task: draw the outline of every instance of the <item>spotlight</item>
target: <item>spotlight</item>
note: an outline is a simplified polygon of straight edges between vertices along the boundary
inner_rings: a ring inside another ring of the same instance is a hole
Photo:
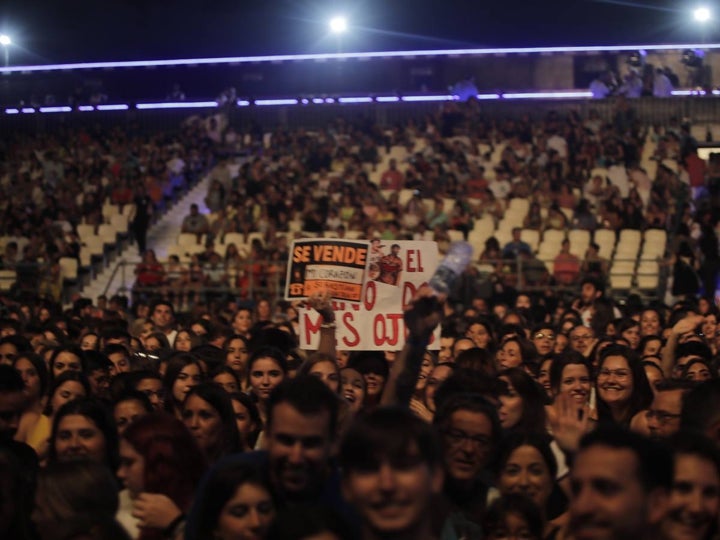
[[[704,23],[710,20],[711,16],[710,10],[706,7],[699,7],[693,11],[694,18],[697,22]]]
[[[4,34],[0,34],[0,45],[6,47],[12,44],[12,40],[9,36]]]
[[[336,16],[331,19],[329,23],[330,29],[332,33],[339,34],[344,33],[347,29],[347,21],[345,17],[341,16]]]

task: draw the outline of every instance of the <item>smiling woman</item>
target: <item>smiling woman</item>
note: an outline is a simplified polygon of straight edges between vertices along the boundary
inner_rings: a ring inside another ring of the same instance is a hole
[[[104,464],[112,470],[117,469],[118,459],[118,438],[115,424],[108,410],[99,401],[89,398],[80,398],[67,403],[58,410],[54,417],[52,433],[50,439],[49,462],[70,461],[79,458],[88,458]]]
[[[619,345],[610,345],[602,350],[598,367],[596,383],[598,417],[600,424],[613,423],[627,427],[635,414],[649,407],[653,394],[642,364],[632,350],[627,347]]]

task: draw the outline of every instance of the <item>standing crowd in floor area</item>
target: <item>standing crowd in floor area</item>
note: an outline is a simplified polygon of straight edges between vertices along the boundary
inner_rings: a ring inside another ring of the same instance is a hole
[[[320,293],[307,300],[323,319],[318,350],[298,350],[296,305],[259,300],[253,308],[228,304],[220,314],[178,315],[169,301],[160,298],[131,318],[120,296],[101,309],[88,300],[78,300],[72,310],[40,323],[41,303],[6,304],[7,317],[0,321],[0,441],[1,537],[14,539],[147,538],[203,539],[548,538],[715,538],[720,504],[720,391],[717,346],[717,306],[709,299],[679,301],[672,306],[614,305],[597,282],[587,279],[573,305],[549,311],[539,299],[519,292],[511,305],[477,297],[461,312],[431,290],[422,287],[404,314],[408,337],[399,351],[345,351],[336,346],[334,306]],[[443,327],[439,343],[430,340],[437,323]]]

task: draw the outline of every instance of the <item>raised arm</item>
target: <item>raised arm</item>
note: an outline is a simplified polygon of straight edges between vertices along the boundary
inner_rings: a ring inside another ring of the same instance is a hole
[[[392,366],[381,400],[381,405],[393,405],[408,406],[411,397],[415,387],[425,352],[433,331],[441,321],[443,308],[444,295],[438,295],[429,287],[423,287],[418,291],[405,312],[404,319],[408,334],[403,348],[397,356]]]

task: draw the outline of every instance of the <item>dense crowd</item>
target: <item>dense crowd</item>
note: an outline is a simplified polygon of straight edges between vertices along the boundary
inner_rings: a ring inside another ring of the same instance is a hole
[[[47,305],[9,305],[7,317],[0,321],[0,411],[4,538],[315,538],[322,533],[328,538],[711,538],[717,532],[720,488],[718,353],[718,310],[712,299],[684,300],[671,306],[615,305],[598,281],[587,278],[573,304],[549,310],[538,298],[519,292],[511,305],[475,297],[463,312],[426,289],[419,292],[404,316],[409,333],[402,351],[347,351],[336,348],[333,304],[320,293],[307,300],[322,316],[320,345],[315,352],[297,349],[297,305],[259,300],[254,309],[230,302],[219,315],[198,312],[183,320],[165,299],[135,306],[131,315],[121,296],[99,306],[80,299],[71,311],[58,315]],[[438,322],[442,327],[440,342],[430,346],[430,334]]]
[[[18,269],[18,280],[13,289],[15,293],[43,294],[59,302],[63,286],[59,263],[62,256],[79,259],[83,240],[78,234],[77,225],[98,226],[106,222],[102,206],[109,204],[131,208],[124,214],[131,224],[140,247],[144,250],[147,231],[155,216],[183,190],[197,181],[202,173],[214,163],[213,143],[203,122],[191,121],[174,131],[142,135],[136,125],[106,129],[98,127],[66,128],[43,134],[26,134],[19,132],[5,134],[0,144],[0,234],[3,238],[3,249],[0,263],[3,269]]]
[[[221,162],[206,202],[213,213],[225,216],[240,232],[261,233],[253,260],[262,260],[280,232],[299,221],[298,231],[355,230],[367,238],[402,239],[430,229],[440,243],[451,228],[469,233],[482,212],[502,212],[508,198],[529,198],[548,214],[528,215],[526,228],[551,229],[554,206],[574,211],[563,229],[676,227],[675,259],[706,278],[708,295],[698,297],[699,281],[667,305],[631,296],[620,302],[607,295],[603,272],[580,272],[574,297],[561,297],[548,290],[532,294],[505,282],[480,291],[469,269],[449,298],[421,288],[404,314],[407,335],[402,350],[350,351],[337,347],[334,304],[321,292],[306,301],[322,317],[318,350],[299,349],[299,304],[259,297],[195,300],[187,311],[176,312],[175,286],[157,282],[130,305],[126,297],[79,299],[65,312],[52,300],[30,293],[4,296],[0,328],[0,537],[18,539],[143,538],[291,539],[630,538],[717,538],[720,503],[720,412],[718,308],[712,295],[718,267],[713,163],[695,185],[690,164],[697,150],[686,126],[643,129],[621,102],[613,122],[552,115],[535,124],[526,119],[491,122],[471,103],[462,108],[446,107],[435,117],[388,131],[338,122],[322,133],[274,132],[270,144],[235,175]],[[402,161],[380,172],[380,186],[371,182],[363,164],[379,163],[378,145],[409,147]],[[674,160],[681,168],[661,167],[653,180],[636,168],[647,140],[653,140],[658,161]],[[422,194],[399,207],[398,188],[416,189]],[[505,140],[497,162],[478,148]],[[498,246],[501,259],[520,255],[523,246]],[[612,173],[598,183],[588,173],[600,163]],[[229,152],[241,150],[245,141],[214,141]],[[575,189],[580,192],[590,216],[578,216]],[[449,215],[443,207],[446,197],[458,201]],[[260,264],[256,275],[262,280],[268,269]],[[439,343],[430,337],[440,323]],[[429,143],[416,151],[418,137]]]
[[[140,289],[153,283],[180,291],[178,309],[202,287],[231,289],[233,294],[250,300],[254,289],[276,297],[283,289],[289,240],[296,236],[319,235],[388,240],[433,239],[443,251],[457,236],[477,240],[473,233],[479,222],[503,223],[514,200],[530,202],[517,227],[542,234],[546,231],[646,230],[654,228],[669,231],[672,242],[663,266],[688,279],[675,279],[675,296],[713,290],[718,267],[716,224],[718,215],[711,203],[716,194],[719,161],[700,159],[688,124],[672,121],[662,127],[640,123],[630,103],[619,97],[612,119],[604,122],[594,111],[585,119],[576,114],[497,119],[485,115],[476,103],[449,104],[433,115],[387,129],[372,124],[337,121],[320,131],[278,129],[263,138],[255,127],[243,135],[229,127],[220,142],[232,153],[246,153],[241,165],[222,159],[214,170],[205,201],[209,214],[202,214],[196,207],[184,220],[182,232],[196,234],[206,250],[194,253],[190,264],[171,257],[172,269],[163,274],[152,252],[138,269],[155,268],[152,274],[139,280]],[[552,272],[536,257],[533,249],[518,238],[489,237],[476,242],[477,263],[498,271],[492,281],[499,287],[516,285],[517,280],[503,278],[504,260],[525,259],[524,284],[542,287],[553,285],[577,287],[584,276],[606,280],[610,261],[598,255],[598,245],[591,242],[587,253],[575,253],[571,246],[558,244]]]

